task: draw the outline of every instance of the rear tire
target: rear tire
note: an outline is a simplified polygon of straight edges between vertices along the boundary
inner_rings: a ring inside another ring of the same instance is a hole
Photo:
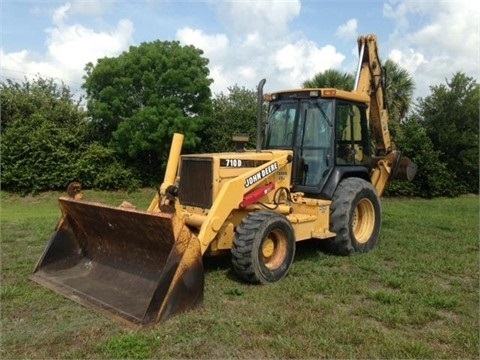
[[[381,227],[381,208],[379,199],[377,194],[371,183],[359,178],[346,178],[340,182],[333,196],[330,214],[330,229],[336,233],[336,237],[327,241],[327,250],[338,255],[348,255],[356,253],[364,253],[369,251],[375,247],[378,241]]]
[[[269,211],[257,211],[248,214],[238,226],[233,240],[232,255],[232,265],[237,274],[250,283],[272,283],[281,280],[288,272],[293,262],[295,251],[295,240],[293,228],[285,216]]]

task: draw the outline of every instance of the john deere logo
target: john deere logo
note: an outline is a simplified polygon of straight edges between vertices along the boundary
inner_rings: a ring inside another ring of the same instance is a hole
[[[247,188],[251,186],[264,178],[277,170],[278,170],[278,163],[276,162],[259,171],[255,174],[247,178],[245,182],[245,188]]]

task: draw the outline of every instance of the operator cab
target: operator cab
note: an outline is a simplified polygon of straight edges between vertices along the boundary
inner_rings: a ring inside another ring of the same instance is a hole
[[[366,115],[367,108],[365,104],[360,102],[344,91],[332,89],[303,89],[295,91],[270,94],[266,96],[269,106],[269,110],[264,149],[292,149],[294,154],[292,182],[293,191],[303,192],[309,196],[317,198],[330,198],[339,181],[346,176],[358,176],[369,179],[371,153],[369,142],[368,121]]]

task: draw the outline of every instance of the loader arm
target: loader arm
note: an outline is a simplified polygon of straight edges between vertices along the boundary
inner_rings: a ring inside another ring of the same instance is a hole
[[[255,186],[247,187],[247,180],[266,170],[271,172],[266,176],[262,177],[262,181],[257,184],[268,182],[273,176],[277,172],[291,162],[291,154],[287,153],[275,158],[261,166],[244,173],[237,177],[230,180],[223,185],[202,224],[198,236],[201,248],[201,253],[204,254],[222,226],[233,210],[241,208],[241,204],[244,200],[244,196],[255,188]]]
[[[171,145],[166,169],[163,181],[154,198],[148,208],[147,212],[159,212],[160,208],[161,202],[168,202],[167,196],[167,191],[168,187],[174,185],[180,158],[184,137],[184,135],[179,133],[174,133]]]

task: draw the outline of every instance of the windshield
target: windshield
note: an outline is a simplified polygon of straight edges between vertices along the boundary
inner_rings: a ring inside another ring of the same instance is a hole
[[[290,148],[295,147],[311,146],[316,147],[320,146],[325,147],[330,145],[330,132],[332,127],[333,109],[332,100],[318,99],[309,99],[307,100],[280,102],[271,105],[268,121],[267,136],[267,148],[286,147]]]
[[[291,147],[292,145],[293,134],[297,108],[297,102],[284,102],[272,105],[268,121],[267,147]]]

